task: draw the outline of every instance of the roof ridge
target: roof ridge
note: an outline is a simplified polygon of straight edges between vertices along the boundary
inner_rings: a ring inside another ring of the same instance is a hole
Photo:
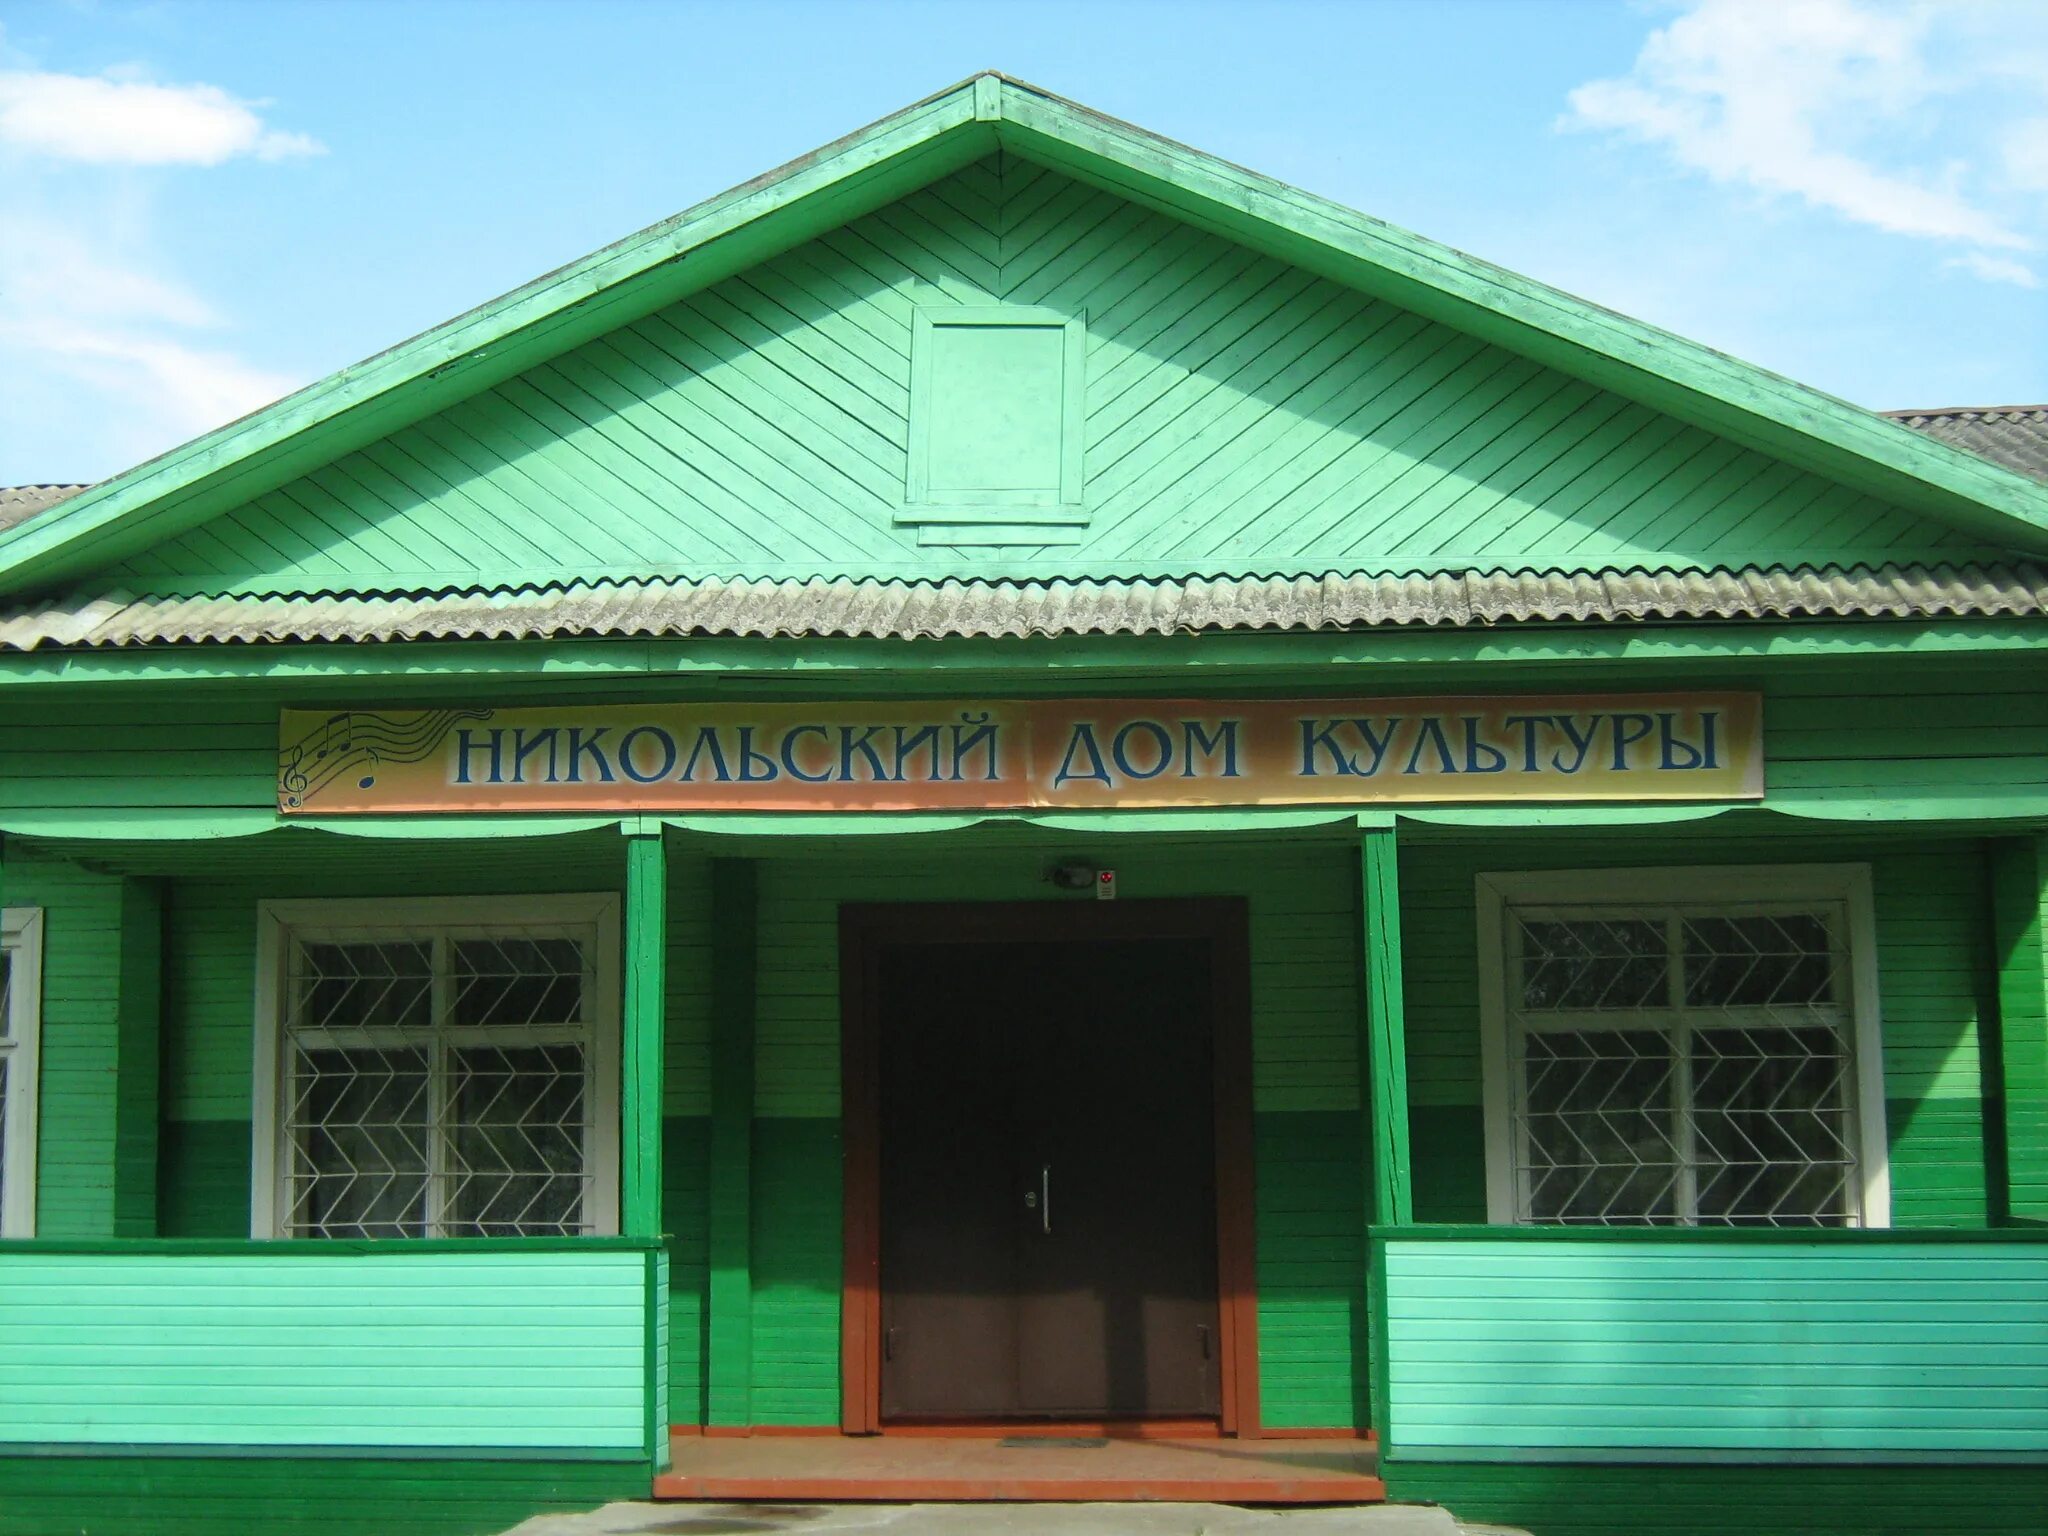
[[[1984,406],[1959,406],[1936,408],[1887,409],[1877,413],[1883,416],[1900,421],[1926,418],[1967,416],[2048,414],[2048,403]]]

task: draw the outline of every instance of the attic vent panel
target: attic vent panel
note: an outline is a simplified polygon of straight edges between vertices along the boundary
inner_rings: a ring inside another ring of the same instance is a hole
[[[920,527],[920,544],[961,545],[1077,543],[1086,518],[1082,494],[1082,426],[1086,325],[1081,317],[1044,309],[1012,306],[919,308],[913,325],[911,411],[905,504],[896,521]]]

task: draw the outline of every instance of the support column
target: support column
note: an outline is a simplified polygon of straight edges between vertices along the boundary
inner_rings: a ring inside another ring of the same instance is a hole
[[[662,1233],[662,1129],[666,971],[666,856],[661,832],[628,834],[624,934],[625,966],[624,974],[621,1121],[621,1232],[629,1237],[661,1237]]]
[[[2048,839],[2034,836],[2000,839],[1989,846],[1989,869],[1997,1007],[1995,1036],[1983,1040],[1987,1145],[1993,1158],[1992,1220],[2028,1223],[2048,1222]]]
[[[1397,852],[1393,828],[1370,828],[1361,832],[1361,911],[1363,920],[1360,1073],[1370,1175],[1366,1215],[1370,1225],[1402,1225],[1412,1221],[1407,1079]]]
[[[119,916],[118,996],[115,1024],[117,1047],[113,1230],[116,1237],[154,1237],[158,1230],[159,1131],[162,1117],[161,1046],[163,905],[160,887],[155,882],[129,878],[121,881]]]
[[[752,1423],[751,1157],[755,1086],[756,867],[750,860],[718,859],[711,864],[712,909],[710,1087],[711,1099],[704,1421],[707,1427],[742,1427]]]

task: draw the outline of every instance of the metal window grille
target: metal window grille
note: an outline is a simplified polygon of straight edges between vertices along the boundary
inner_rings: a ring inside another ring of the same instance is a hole
[[[1510,1113],[1518,1218],[1537,1223],[1838,1226],[1858,1220],[1858,1170],[1855,1149],[1851,985],[1846,912],[1838,903],[1716,905],[1712,906],[1514,907],[1508,913],[1508,1014],[1514,1078]]]
[[[574,1235],[596,1231],[594,1189],[597,1158],[594,1072],[595,935],[586,929],[480,925],[419,929],[298,930],[286,936],[282,1023],[284,1231],[291,1236],[343,1237]]]

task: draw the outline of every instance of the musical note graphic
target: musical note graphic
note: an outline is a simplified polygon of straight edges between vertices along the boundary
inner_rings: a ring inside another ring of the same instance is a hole
[[[327,717],[314,731],[279,752],[279,803],[286,809],[299,809],[342,776],[383,763],[402,764],[421,762],[433,754],[459,722],[490,719],[491,709],[442,709],[389,715],[362,711],[341,711]],[[357,787],[370,788],[375,782],[374,771],[359,776]]]

